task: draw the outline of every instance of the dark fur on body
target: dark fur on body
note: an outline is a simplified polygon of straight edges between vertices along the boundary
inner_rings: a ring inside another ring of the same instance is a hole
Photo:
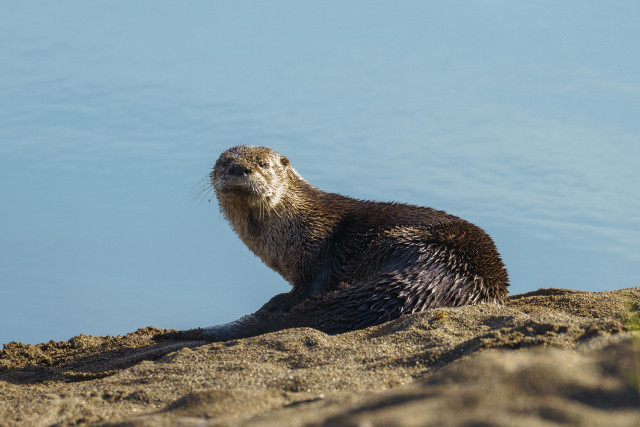
[[[405,314],[436,307],[503,301],[507,294],[508,279],[507,273],[491,238],[475,225],[441,211],[405,204],[364,201],[322,191],[305,181],[291,166],[287,158],[268,148],[239,146],[226,150],[216,162],[211,178],[223,215],[246,245],[271,268],[281,274],[293,287],[291,292],[275,296],[255,313],[227,324],[183,332],[188,335],[198,334],[217,340],[240,338],[291,327],[307,326],[329,333],[339,333],[379,324]]]

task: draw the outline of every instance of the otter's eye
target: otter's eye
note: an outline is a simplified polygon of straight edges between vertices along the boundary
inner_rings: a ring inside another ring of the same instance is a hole
[[[262,168],[268,167],[267,166],[266,162],[262,161],[261,161],[257,164]]]

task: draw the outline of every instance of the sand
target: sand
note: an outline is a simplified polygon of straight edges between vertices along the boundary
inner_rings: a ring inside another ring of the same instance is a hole
[[[157,340],[153,336],[167,331],[149,327],[118,337],[77,336],[68,341],[28,345],[8,342],[0,352],[0,426],[92,425],[159,426],[254,425],[266,426],[311,425],[343,426],[486,425],[640,425],[640,351],[640,287],[600,293],[550,289],[512,296],[506,305],[489,304],[433,310],[406,316],[376,327],[333,336],[308,328],[291,329],[251,338],[221,343]]]

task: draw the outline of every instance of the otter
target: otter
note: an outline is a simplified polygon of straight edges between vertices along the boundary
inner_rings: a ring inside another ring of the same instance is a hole
[[[322,191],[309,183],[292,167],[288,158],[269,148],[239,145],[222,152],[209,176],[222,214],[246,246],[268,266],[292,285],[291,292],[276,295],[256,312],[226,324],[178,332],[178,336],[203,338],[219,341],[248,337],[291,327],[311,327],[330,334],[336,334],[380,324],[405,314],[438,307],[449,307],[487,302],[503,302],[507,295],[508,275],[492,239],[480,228],[460,218],[435,209],[399,203],[360,200]]]

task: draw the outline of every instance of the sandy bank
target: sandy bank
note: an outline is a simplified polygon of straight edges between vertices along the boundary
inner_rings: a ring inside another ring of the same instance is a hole
[[[459,425],[474,421],[500,425],[543,425],[574,424],[640,425],[640,339],[638,328],[640,288],[598,293],[550,289],[512,296],[505,306],[492,304],[432,310],[403,317],[374,328],[333,336],[310,329],[293,329],[225,343],[153,341],[153,335],[162,331],[149,327],[121,337],[77,336],[68,341],[28,345],[9,342],[0,353],[0,425],[66,425],[116,423],[127,425],[295,425],[306,424],[351,425]]]

